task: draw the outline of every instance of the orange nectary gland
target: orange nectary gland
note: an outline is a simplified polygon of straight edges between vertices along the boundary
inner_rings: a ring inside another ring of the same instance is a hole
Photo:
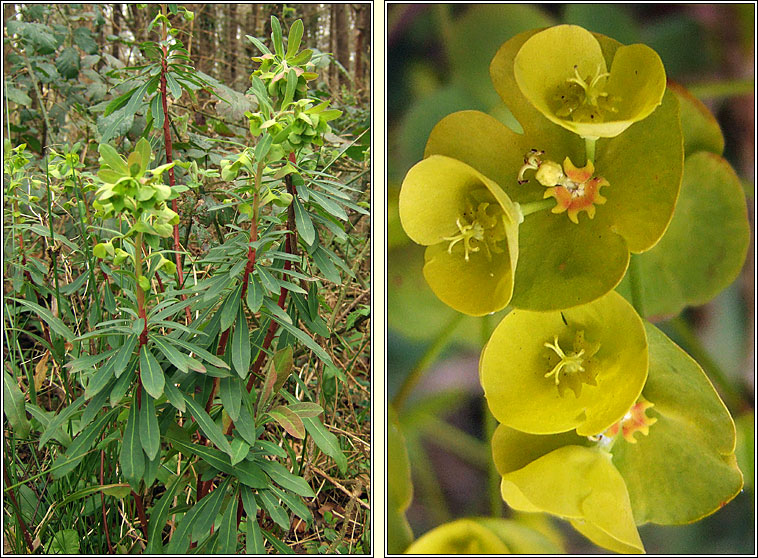
[[[616,436],[620,430],[625,440],[630,443],[636,443],[634,436],[635,432],[640,432],[644,435],[648,434],[651,425],[657,422],[657,418],[651,417],[647,417],[645,413],[647,409],[653,407],[653,404],[641,398],[629,411],[622,419],[607,429],[604,435],[611,437]]]
[[[591,178],[595,168],[590,161],[585,167],[579,168],[575,167],[567,156],[563,164],[566,180],[550,188],[544,193],[544,198],[554,197],[557,204],[552,210],[553,214],[567,211],[571,221],[578,224],[578,213],[585,210],[589,217],[594,219],[595,211],[594,204],[601,205],[607,201],[600,193],[600,187],[610,185],[604,178],[600,177]]]

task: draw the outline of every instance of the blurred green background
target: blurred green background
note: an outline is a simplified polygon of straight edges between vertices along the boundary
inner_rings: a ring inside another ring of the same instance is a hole
[[[392,4],[387,7],[388,156],[388,397],[396,403],[410,458],[415,497],[406,515],[416,538],[444,521],[475,515],[511,514],[500,501],[496,483],[487,475],[491,460],[485,434],[487,427],[477,369],[479,350],[501,317],[472,318],[461,316],[438,301],[422,278],[423,248],[412,244],[403,231],[397,217],[397,195],[407,169],[422,158],[428,133],[444,115],[463,109],[492,111],[500,101],[489,80],[489,62],[500,45],[517,32],[560,23],[574,23],[627,44],[642,42],[659,52],[670,79],[684,85],[714,113],[725,135],[725,156],[742,180],[746,193],[752,232],[754,228],[755,101],[754,96],[754,5],[619,5],[476,5]],[[755,308],[754,240],[747,260],[740,276],[708,305],[686,309],[679,320],[656,323],[699,361],[727,402],[738,426],[738,457],[745,479],[745,490],[721,511],[698,523],[677,527],[644,526],[639,529],[649,554],[694,554],[755,553],[754,475]],[[604,553],[562,522],[554,521],[570,553]]]

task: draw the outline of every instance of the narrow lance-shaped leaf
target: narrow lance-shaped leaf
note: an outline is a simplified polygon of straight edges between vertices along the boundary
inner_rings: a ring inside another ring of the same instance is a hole
[[[162,395],[165,382],[164,373],[158,362],[146,346],[142,346],[140,354],[140,374],[143,386],[147,392],[156,399]]]
[[[233,377],[220,378],[219,385],[219,393],[224,409],[232,420],[236,422],[240,415],[240,411],[243,395],[241,382],[239,378]]]
[[[139,434],[137,426],[138,420],[138,410],[135,396],[132,402],[128,419],[124,431],[119,460],[124,476],[133,488],[138,489],[139,483],[143,475],[145,466],[145,457],[139,439]]]
[[[275,419],[289,434],[301,440],[305,435],[305,431],[302,419],[288,408],[280,405],[270,410],[269,415]]]
[[[165,355],[169,362],[175,366],[179,370],[185,373],[188,373],[188,363],[184,355],[169,343],[156,337],[153,340],[157,348]]]
[[[275,353],[272,361],[272,365],[276,371],[276,381],[273,387],[273,393],[277,393],[281,388],[289,377],[293,368],[293,353],[292,346],[288,345]]]
[[[232,340],[231,351],[232,349],[232,363],[240,378],[246,378],[250,367],[251,351],[248,324],[245,316],[243,304],[239,304],[237,318]]]
[[[153,398],[147,394],[143,394],[142,402],[142,406],[139,413],[139,423],[140,441],[143,449],[150,460],[154,460],[160,449],[160,432]]]
[[[127,337],[113,360],[113,371],[116,377],[120,377],[127,365],[131,357],[138,340],[138,335],[134,334]]]
[[[24,401],[24,396],[14,379],[5,370],[3,373],[3,395],[4,401],[3,410],[15,434],[19,437],[24,438],[28,435],[30,428],[30,423],[26,416]]]
[[[30,309],[49,325],[52,330],[63,337],[68,341],[72,341],[75,337],[74,333],[65,325],[63,321],[56,317],[48,310],[35,303],[20,299],[11,299],[16,302]]]
[[[200,428],[207,437],[220,449],[231,456],[232,452],[231,446],[220,428],[197,402],[193,398],[189,397],[184,400],[189,409],[192,416],[197,421]]]
[[[184,484],[183,477],[176,477],[171,484],[152,508],[150,514],[148,539],[149,543],[147,550],[148,553],[159,553],[162,547],[160,534],[164,526],[171,505],[178,488]]]
[[[55,434],[56,430],[68,420],[79,408],[85,402],[85,397],[83,394],[53,418],[41,436],[38,446],[40,450],[46,442]]]
[[[294,208],[296,227],[304,242],[309,245],[312,245],[315,239],[315,230],[312,222],[310,216],[305,209],[299,200],[296,195],[292,200]]]
[[[219,532],[211,551],[213,554],[235,554],[236,546],[237,539],[236,535],[237,528],[236,519],[238,502],[236,496],[236,490],[231,498],[223,515],[219,528]]]
[[[325,426],[316,418],[302,418],[302,421],[307,431],[311,436],[318,447],[325,453],[334,459],[340,470],[343,474],[347,469],[347,459],[340,447],[339,442],[336,436],[327,430]]]

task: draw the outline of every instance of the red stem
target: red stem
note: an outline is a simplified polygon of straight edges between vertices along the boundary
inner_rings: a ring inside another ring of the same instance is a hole
[[[26,525],[20,514],[17,517],[21,530],[30,553],[34,553],[34,546]],[[8,477],[7,468],[3,467],[3,474],[6,487],[6,492],[14,507],[20,512],[21,509],[17,502],[13,491],[7,488],[11,484]]]
[[[147,520],[143,503],[140,495],[138,495],[133,489],[131,493],[134,499],[137,511],[137,513],[141,526],[144,535],[146,540],[148,539]]]
[[[105,534],[108,549],[110,554],[116,554],[112,546],[110,538],[108,529],[106,511],[107,513],[106,507],[104,503],[104,494],[102,490],[100,491],[101,499],[101,503],[103,518],[103,527]],[[100,471],[100,481],[101,487],[104,483],[104,467],[105,455],[104,450],[101,450]]]
[[[163,56],[161,63],[160,86],[162,106],[164,117],[163,126],[166,157],[166,164],[172,163],[172,142],[170,130],[170,121],[167,104],[167,83],[166,79],[167,67],[167,60],[168,50],[166,45],[162,46]],[[178,276],[179,287],[183,287],[184,281],[180,251],[181,249],[180,244],[178,223],[173,226],[173,236],[176,265],[176,269]],[[175,184],[174,171],[173,167],[168,169],[169,185],[172,189]],[[185,313],[188,325],[192,320],[189,307],[185,307]],[[176,198],[172,200],[172,210],[178,214],[178,204]],[[166,24],[164,20],[162,33],[164,42],[166,39]],[[186,300],[186,295],[181,295],[181,300]]]

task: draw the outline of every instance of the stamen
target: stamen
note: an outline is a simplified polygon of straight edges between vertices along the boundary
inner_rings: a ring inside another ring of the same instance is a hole
[[[557,386],[560,382],[560,373],[565,370],[565,374],[572,374],[576,372],[584,372],[583,362],[584,348],[577,353],[573,352],[567,356],[559,346],[557,336],[555,336],[553,344],[545,341],[544,346],[553,350],[561,359],[559,363],[543,377],[547,378],[553,375]]]

